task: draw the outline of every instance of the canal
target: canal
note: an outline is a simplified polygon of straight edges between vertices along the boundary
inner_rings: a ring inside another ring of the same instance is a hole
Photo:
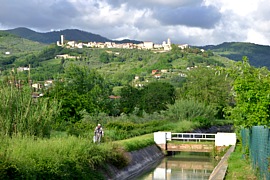
[[[159,162],[154,165],[153,166],[148,172],[145,172],[137,177],[134,178],[134,180],[190,180],[208,180],[211,173],[217,163],[210,155],[209,153],[191,153],[179,152],[169,156],[167,156]]]

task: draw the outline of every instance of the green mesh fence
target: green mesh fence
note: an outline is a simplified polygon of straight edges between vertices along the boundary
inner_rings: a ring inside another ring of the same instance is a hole
[[[245,154],[249,154],[254,169],[258,169],[260,176],[261,180],[262,179],[270,180],[270,130],[269,128],[261,126],[254,126],[250,129],[242,129],[241,131],[242,143],[243,149]]]

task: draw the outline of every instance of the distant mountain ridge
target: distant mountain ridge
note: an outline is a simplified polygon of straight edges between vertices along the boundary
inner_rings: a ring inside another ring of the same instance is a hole
[[[73,41],[91,42],[89,41],[96,42],[109,42],[107,41],[119,43],[130,42],[135,43],[139,43],[142,41],[131,40],[127,39],[120,41],[111,40],[107,38],[100,35],[87,32],[76,29],[69,29],[58,31],[47,32],[43,33],[37,32],[27,28],[21,27],[17,28],[8,30],[4,30],[10,33],[26,39],[39,42],[42,43],[48,44],[55,43],[60,40],[60,35],[64,35],[65,40]]]
[[[199,47],[205,50],[210,50],[215,53],[221,56],[226,57],[233,60],[238,61],[242,60],[242,56],[247,56],[249,60],[250,64],[256,67],[261,67],[265,66],[269,68],[270,70],[270,46],[254,44],[255,43],[237,42],[224,42],[224,43],[217,45],[210,45]]]
[[[270,69],[270,46],[260,45],[251,43],[237,42],[225,42],[218,45],[210,45],[197,47],[206,50],[210,50],[216,54],[230,59],[236,61],[241,61],[243,56],[247,56],[249,58],[250,64],[256,67],[261,67],[265,66]],[[134,44],[143,43],[140,41],[125,39],[121,41],[111,40],[105,37],[95,34],[83,31],[76,29],[70,29],[58,31],[48,32],[44,33],[36,32],[30,29],[21,27],[4,31],[29,40],[47,44],[55,43],[60,40],[60,36],[63,35],[65,36],[65,40],[70,40],[86,42],[94,41],[99,42],[106,42],[111,41],[109,42],[124,43],[136,43]]]

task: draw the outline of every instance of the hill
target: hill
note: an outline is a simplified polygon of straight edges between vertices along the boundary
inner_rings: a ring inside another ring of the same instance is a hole
[[[90,41],[95,42],[93,41],[99,42],[103,42],[110,41],[119,43],[128,42],[138,43],[141,41],[130,40],[124,39],[126,40],[118,41],[114,41],[100,35],[87,32],[76,29],[69,29],[58,31],[47,32],[43,33],[37,32],[27,28],[21,27],[13,29],[9,30],[5,30],[8,32],[21,37],[29,40],[47,44],[55,43],[60,40],[60,36],[64,34],[65,40],[75,41],[90,42]]]
[[[236,61],[241,61],[243,56],[247,56],[249,58],[250,64],[256,67],[261,67],[265,66],[270,69],[270,46],[266,46],[249,43],[237,42],[225,42],[218,45],[209,45],[198,48],[202,48],[206,50],[210,50],[216,54],[229,59]],[[60,36],[63,35],[65,36],[65,40],[72,40],[86,42],[94,41],[99,42],[104,42],[109,41],[119,43],[141,43],[141,41],[132,40],[126,39],[120,41],[112,40],[102,36],[79,30],[75,29],[70,29],[43,33],[37,32],[27,28],[19,27],[21,28],[10,29],[12,30],[5,30],[8,32],[28,40],[34,41],[47,44],[55,43],[60,40]]]
[[[31,41],[20,37],[9,33],[5,31],[0,31],[0,57],[5,55],[6,52],[11,53],[8,55],[19,55],[27,53],[29,54],[30,53],[41,50],[45,45],[40,43]]]
[[[55,43],[50,45],[42,44],[22,38],[4,31],[0,31],[1,37],[0,47],[2,52],[0,56],[0,69],[7,71],[3,74],[8,74],[11,68],[23,67],[31,65],[31,78],[36,81],[41,81],[47,79],[53,79],[61,73],[63,72],[64,66],[70,63],[84,64],[98,71],[106,77],[115,82],[121,81],[121,84],[125,84],[132,81],[136,75],[140,76],[141,80],[146,79],[154,79],[150,72],[154,69],[166,69],[172,73],[163,74],[161,78],[164,79],[169,79],[173,78],[175,82],[181,81],[184,78],[178,77],[180,73],[184,73],[187,67],[198,66],[229,66],[232,62],[226,58],[219,56],[213,56],[212,54],[204,53],[200,51],[192,50],[172,52],[160,53],[150,51],[134,49],[93,49],[89,48],[77,49],[67,49],[62,47],[58,47]],[[29,36],[35,35],[39,35],[33,31],[23,28],[20,32]],[[59,58],[54,58],[58,55],[62,55],[67,53],[69,56],[74,58],[69,59]],[[10,55],[4,53],[8,51],[12,52]],[[130,40],[123,40],[126,42],[130,42]]]
[[[110,40],[106,38],[99,35],[90,33],[83,31],[75,29],[69,29],[65,30],[57,31],[42,33],[31,30],[27,28],[19,27],[21,28],[10,29],[12,30],[5,30],[8,32],[29,40],[35,41],[48,44],[55,43],[60,40],[60,36],[64,34],[65,40],[83,41],[85,42],[90,41],[94,41],[101,42],[110,41]]]
[[[226,42],[221,44],[214,46],[216,45],[210,45],[202,47],[200,47],[206,50],[210,50],[219,55],[237,61],[242,60],[242,56],[246,56],[249,58],[250,64],[256,67],[261,67],[265,66],[269,68],[270,68],[270,46],[267,46],[250,43],[238,42]]]

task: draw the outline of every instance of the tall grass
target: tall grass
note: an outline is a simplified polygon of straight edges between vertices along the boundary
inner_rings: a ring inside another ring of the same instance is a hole
[[[243,154],[242,154],[240,145],[238,144],[236,147],[236,148],[235,152],[232,152],[228,160],[228,169],[225,178],[227,180],[243,179],[256,180],[260,178],[257,178],[256,171],[253,170],[252,167],[250,160],[243,157]]]
[[[26,137],[21,137],[17,136],[16,138],[12,138],[2,137],[0,151],[0,179],[6,179],[15,174],[17,179],[105,179],[101,174],[101,170],[106,170],[106,165],[109,164],[116,166],[117,168],[121,168],[127,165],[128,159],[125,155],[124,150],[116,144],[103,144],[97,145],[84,138],[79,138],[71,136],[65,138],[37,139]]]
[[[18,88],[11,84],[0,82],[0,97],[1,101],[0,106],[0,133],[7,136],[20,135],[31,135],[42,137],[49,136],[52,124],[54,120],[54,116],[58,113],[59,107],[58,103],[54,100],[50,100],[47,98],[40,98],[36,99],[32,98],[31,88],[27,85],[23,87]]]
[[[191,131],[196,128],[199,124],[189,121],[185,121],[187,120],[176,122],[172,122],[165,120],[154,120],[144,123],[135,123],[129,122],[129,123],[117,121],[109,123],[105,126],[107,130],[105,132],[107,142],[108,141],[112,141],[126,139],[134,137],[152,133],[159,131],[179,132],[187,132]]]

